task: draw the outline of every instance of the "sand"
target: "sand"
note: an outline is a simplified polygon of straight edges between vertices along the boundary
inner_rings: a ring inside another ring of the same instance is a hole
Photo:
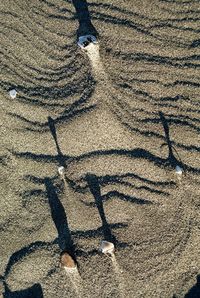
[[[199,1],[151,0],[138,1],[132,0],[101,1],[27,0],[1,0],[1,81],[0,98],[1,140],[0,263],[0,297],[46,298],[77,297],[91,298],[96,297],[165,298],[200,297],[199,275],[200,271],[200,218],[199,214],[200,176],[200,107],[199,20],[200,8]],[[84,34],[92,34],[98,37],[98,46],[89,45],[86,52],[77,46],[77,38]],[[66,270],[59,266],[60,255],[63,250],[69,253],[77,265],[76,269]],[[115,245],[115,256],[111,258],[99,252],[101,240],[112,241]],[[8,92],[14,88],[17,92],[16,98],[11,98]],[[57,169],[64,166],[64,174],[60,176]],[[176,165],[182,169],[182,174],[176,174]]]

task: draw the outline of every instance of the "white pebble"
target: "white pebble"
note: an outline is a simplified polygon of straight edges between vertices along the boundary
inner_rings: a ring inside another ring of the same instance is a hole
[[[182,175],[183,171],[181,167],[177,165],[175,169],[176,174],[181,175]]]
[[[91,35],[87,35],[83,36],[80,36],[78,40],[78,46],[82,48],[83,49],[87,47],[90,43],[97,44],[98,42],[95,36]]]
[[[100,247],[100,251],[105,254],[111,254],[111,256],[114,252],[114,244],[110,242],[106,241],[102,241]]]
[[[64,172],[65,170],[63,166],[62,166],[58,168],[58,172],[60,175],[64,175]]]
[[[12,99],[16,98],[17,92],[15,89],[13,89],[9,91],[9,94]]]

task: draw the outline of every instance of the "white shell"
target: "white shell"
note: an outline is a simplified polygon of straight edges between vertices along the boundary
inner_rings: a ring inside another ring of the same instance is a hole
[[[17,92],[15,89],[13,89],[9,91],[9,94],[12,99],[16,98]]]
[[[65,170],[66,169],[62,166],[58,168],[58,172],[60,175],[64,175]]]
[[[111,242],[106,241],[102,241],[100,247],[100,251],[105,254],[113,254],[115,249],[114,246],[115,245]]]
[[[97,44],[98,42],[95,36],[91,35],[87,35],[83,36],[80,36],[78,40],[78,46],[82,48],[83,49],[85,49],[90,43]]]
[[[175,169],[176,174],[181,175],[182,175],[183,171],[183,169],[179,166],[177,165]]]

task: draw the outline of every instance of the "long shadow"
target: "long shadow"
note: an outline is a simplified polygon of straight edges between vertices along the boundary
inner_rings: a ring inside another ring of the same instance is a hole
[[[48,123],[50,131],[55,142],[56,147],[58,155],[57,158],[59,162],[60,166],[65,166],[65,159],[63,155],[59,145],[58,142],[56,130],[55,126],[54,121],[51,117],[48,117]]]
[[[87,1],[85,0],[72,0],[72,2],[75,8],[79,23],[79,27],[77,31],[77,37],[90,34],[96,36],[96,37],[98,36],[98,32],[97,31],[93,25],[91,21],[90,13],[89,13]]]
[[[172,143],[170,139],[169,128],[168,123],[163,113],[161,112],[159,112],[159,115],[164,129],[166,142],[167,142],[168,149],[168,153],[167,162],[168,164],[169,162],[170,166],[174,167],[178,165],[182,165],[182,162],[176,158],[173,152],[173,147]]]
[[[22,259],[28,256],[36,251],[36,250],[41,249],[47,249],[55,243],[57,242],[57,239],[55,239],[55,240],[51,242],[37,241],[30,244],[13,253],[10,257],[8,262],[4,273],[3,278],[6,279],[10,272],[13,266]]]
[[[55,143],[57,151],[57,155],[56,160],[58,161],[59,165],[64,167],[65,169],[66,167],[66,157],[62,152],[59,145],[56,131],[55,122],[51,117],[48,117],[48,122],[49,128]],[[75,186],[75,183],[71,180],[65,175],[65,180],[74,190]]]
[[[44,298],[43,293],[41,285],[38,283],[35,284],[31,287],[22,290],[11,292],[7,284],[4,281],[4,286],[5,292],[3,294],[3,298]]]
[[[200,296],[200,274],[197,275],[197,280],[196,284],[192,287],[184,297],[185,298],[199,298]]]
[[[69,227],[66,214],[63,206],[59,199],[51,179],[47,178],[46,177],[44,182],[47,192],[47,193],[49,204],[51,211],[51,215],[57,230],[58,234],[58,240],[61,251],[67,251],[75,260],[75,255],[74,246]]]
[[[86,178],[91,192],[94,197],[96,205],[98,209],[99,214],[102,222],[102,227],[105,241],[106,240],[112,242],[115,244],[116,244],[116,240],[114,236],[111,231],[109,224],[108,224],[104,210],[102,199],[101,192],[97,176],[92,174],[87,174]]]
[[[113,155],[120,156],[128,156],[126,157],[131,158],[142,159],[147,160],[152,163],[156,166],[160,167],[167,163],[166,158],[162,158],[158,156],[153,154],[149,151],[141,148],[136,148],[131,150],[123,149],[119,149],[101,150],[93,151],[79,155],[81,156],[72,157],[64,155],[66,161],[70,162],[69,163],[74,161],[78,162],[87,158],[92,158],[96,156],[109,156]],[[34,160],[38,162],[49,163],[56,163],[57,161],[57,156],[51,155],[40,154],[36,154],[31,152],[17,152],[13,150],[9,150],[7,151],[11,153],[15,156],[21,158],[30,160]],[[184,166],[189,172],[198,174],[199,172],[200,174],[200,168],[198,168],[190,166],[184,164]]]

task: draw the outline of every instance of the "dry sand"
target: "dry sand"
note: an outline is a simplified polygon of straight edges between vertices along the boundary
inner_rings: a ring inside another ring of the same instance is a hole
[[[88,20],[89,16],[84,7],[84,1],[44,0],[5,0],[0,3],[1,19],[1,115],[1,191],[0,214],[0,294],[4,297],[60,298],[65,297],[128,297],[133,298],[160,297],[165,298],[200,297],[199,281],[200,267],[200,218],[199,214],[200,164],[200,105],[199,96],[200,90],[199,35],[200,1],[150,0],[87,1],[93,26]],[[99,47],[85,52],[77,47],[77,34],[99,34]],[[77,263],[77,270],[66,272],[59,266],[60,252],[66,249]],[[113,241],[116,248],[115,259],[100,254],[98,250],[101,240]],[[58,176],[58,166],[65,166],[65,176]],[[18,95],[13,100],[9,95],[10,89],[16,89]],[[177,175],[174,168],[178,165],[183,169],[183,175]]]

